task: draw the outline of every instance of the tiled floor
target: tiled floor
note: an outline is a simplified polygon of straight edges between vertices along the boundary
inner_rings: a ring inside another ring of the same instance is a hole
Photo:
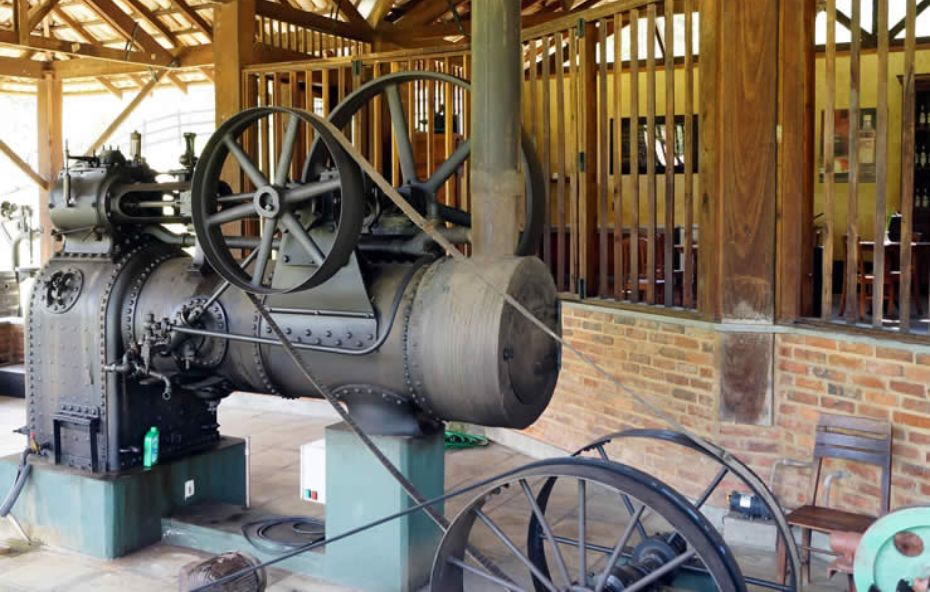
[[[229,435],[250,437],[252,460],[252,507],[268,514],[321,514],[321,507],[301,501],[298,496],[298,447],[302,443],[321,438],[325,426],[334,420],[320,415],[318,406],[289,403],[280,409],[263,402],[256,407],[254,399],[244,398],[225,402],[220,407],[221,430]],[[0,554],[0,591],[18,592],[56,590],[131,590],[135,592],[176,589],[177,573],[182,565],[205,558],[205,554],[187,549],[159,544],[117,561],[103,562],[63,552],[41,548],[26,548],[14,541],[6,554]],[[448,489],[526,464],[532,460],[498,444],[486,448],[449,452],[446,459],[446,485]],[[530,511],[519,490],[509,489],[484,506],[489,514],[519,544],[525,540],[526,517]],[[611,546],[623,524],[610,521],[616,515],[617,503],[603,493],[589,492],[589,532]],[[22,450],[24,438],[9,433],[25,422],[23,401],[0,396],[0,456]],[[346,589],[309,578],[274,569],[269,574],[269,590],[295,592],[311,591],[332,592]],[[774,562],[771,552],[742,548],[736,550],[744,573],[772,578]],[[477,529],[473,541],[505,569],[517,563],[487,529]],[[577,522],[573,513],[552,519],[553,529],[563,536],[571,536]],[[446,515],[453,517],[473,496],[464,496],[446,502]],[[14,532],[6,521],[0,521],[0,542],[15,539]],[[820,582],[812,590],[838,590],[844,588],[842,582]],[[553,505],[559,500],[571,501],[573,492],[557,489],[553,495]],[[573,563],[575,553],[565,552],[569,563]],[[821,566],[814,574],[823,574]]]

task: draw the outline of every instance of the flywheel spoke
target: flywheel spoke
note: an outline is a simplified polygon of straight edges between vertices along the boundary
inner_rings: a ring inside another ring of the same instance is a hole
[[[579,542],[578,546],[579,562],[578,571],[579,569],[578,580],[584,586],[587,581],[587,508],[586,482],[582,479],[578,479],[578,524]]]
[[[424,187],[432,194],[435,194],[446,181],[453,176],[456,172],[468,158],[470,154],[470,141],[466,140],[440,165],[428,180],[424,183]]]
[[[642,589],[659,580],[669,573],[673,571],[696,555],[695,550],[690,550],[683,553],[653,572],[625,588],[623,592],[635,592]]]
[[[223,142],[256,188],[262,187],[268,185],[267,177],[263,174],[255,163],[245,152],[231,134],[226,134],[223,138]]]
[[[491,520],[486,514],[479,509],[476,508],[472,510],[477,518],[483,522],[491,531],[525,567],[526,566],[535,577],[548,589],[552,592],[559,592],[555,585],[550,580],[513,542],[501,529],[498,525]]]
[[[214,227],[231,222],[240,220],[256,214],[254,205],[251,203],[246,203],[224,209],[208,216],[206,221],[209,226]]]
[[[277,221],[273,218],[268,218],[265,223],[261,240],[252,277],[252,283],[256,286],[261,286],[268,263],[271,257],[274,235],[277,229]]]
[[[545,517],[544,513],[540,508],[532,491],[529,485],[525,479],[521,479],[520,482],[521,487],[531,506],[534,515],[539,523],[544,535],[549,542],[555,556],[558,568],[567,586],[571,587],[572,583],[566,562],[559,546],[553,535],[551,527]]]
[[[628,542],[636,526],[639,524],[646,507],[645,505],[641,505],[636,511],[631,520],[627,525],[618,542],[614,548],[602,573],[598,580],[595,590],[595,592],[602,592],[607,582],[609,575],[615,566]]]
[[[385,88],[395,140],[396,141],[402,176],[405,184],[411,183],[417,179],[416,165],[410,132],[399,90],[398,85],[391,85]]]
[[[300,119],[292,113],[289,117],[275,173],[275,185],[282,186],[287,182],[288,174],[292,160],[294,147],[298,136]]]
[[[248,192],[250,193],[240,193],[217,197],[217,204],[235,203],[239,203],[247,201],[251,201],[254,197],[254,193]]]
[[[297,204],[308,199],[322,195],[340,189],[342,182],[338,179],[329,179],[331,180],[319,181],[305,184],[290,188],[284,193],[284,200],[285,204],[292,205]]]
[[[482,569],[470,565],[455,557],[448,557],[447,562],[467,572],[474,574],[502,587],[513,592],[526,592],[524,588],[517,586],[511,582],[493,575]]]
[[[326,257],[322,251],[300,222],[292,213],[288,212],[282,216],[281,221],[290,234],[304,249],[314,259],[314,263],[318,265],[322,264]]]

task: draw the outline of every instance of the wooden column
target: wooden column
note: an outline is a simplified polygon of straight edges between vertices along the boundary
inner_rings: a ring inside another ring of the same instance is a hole
[[[779,106],[779,26],[779,0],[756,0],[752,2],[733,2],[729,0],[702,0],[701,5],[701,140],[700,267],[702,275],[699,297],[700,312],[710,319],[743,324],[774,323],[776,314],[776,249],[779,166],[778,119],[785,106]],[[768,331],[724,331],[719,336],[720,394],[719,417],[721,421],[761,425],[772,423],[774,334]]]
[[[255,0],[237,0],[233,2],[217,3],[215,7],[213,42],[215,73],[215,116],[217,126],[240,110],[243,105],[243,95],[242,68],[252,63],[254,56],[255,32]]]
[[[587,294],[597,294],[598,287],[594,282],[598,269],[598,184],[597,171],[598,137],[597,114],[597,57],[598,33],[596,22],[585,22],[580,45],[580,78],[578,93],[584,100],[578,105],[579,150],[578,160],[579,192],[578,214],[579,242],[579,260],[581,264],[579,271],[579,278],[584,284],[584,289]],[[580,285],[575,288],[581,289]]]
[[[814,135],[815,73],[815,32],[816,0],[782,0],[780,7],[779,79],[778,120],[781,131],[779,150],[776,245],[777,273],[776,317],[778,321],[789,322],[803,316],[810,316],[813,311],[813,241]]]
[[[705,316],[715,319],[762,321],[774,321],[776,205],[777,200],[778,35],[779,1],[773,0],[734,3],[724,0],[706,0],[702,2],[701,37],[701,169],[702,189],[700,245],[702,269],[706,270],[700,296],[701,310]]]
[[[49,188],[53,187],[63,164],[62,97],[62,82],[60,78],[51,73],[46,73],[42,79],[37,82],[37,129],[38,171],[48,182]],[[50,190],[40,190],[38,205],[39,221],[42,232],[40,247],[40,257],[43,264],[50,258],[56,248],[51,235],[52,226],[49,213]]]

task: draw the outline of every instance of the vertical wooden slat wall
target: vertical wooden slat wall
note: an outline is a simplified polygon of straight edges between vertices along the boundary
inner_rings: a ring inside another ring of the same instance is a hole
[[[823,216],[820,240],[823,252],[820,303],[822,320],[890,329],[908,333],[913,330],[912,309],[920,292],[920,278],[914,277],[916,270],[915,249],[920,245],[914,232],[916,95],[916,25],[918,10],[917,0],[905,0],[903,65],[899,73],[890,70],[892,36],[889,19],[889,0],[872,0],[874,23],[863,25],[863,0],[851,0],[849,19],[844,23],[850,31],[848,88],[837,89],[837,55],[846,55],[838,46],[836,30],[842,26],[836,0],[826,0],[826,41],[824,45],[822,147]],[[848,193],[846,197],[846,223],[841,254],[835,252],[834,245],[838,243],[836,209],[837,202],[836,121],[844,106],[839,97],[848,90]],[[891,130],[890,103],[892,91],[889,87],[894,74],[899,74],[902,87],[900,195],[896,199],[888,194],[890,157],[889,142],[897,136],[897,129]],[[869,161],[861,158],[872,151],[863,149],[872,139],[865,134],[874,134],[874,204],[870,211],[860,209],[862,186],[871,181],[865,175]],[[865,39],[874,40],[876,79],[862,77],[863,63],[871,53],[862,47]],[[835,264],[842,264],[843,278],[838,317],[834,302],[833,269]],[[887,212],[892,209],[900,210],[900,237],[890,237]],[[876,118],[873,125],[861,97],[870,95],[874,84]]]

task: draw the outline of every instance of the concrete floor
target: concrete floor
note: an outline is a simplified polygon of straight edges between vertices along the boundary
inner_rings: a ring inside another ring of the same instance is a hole
[[[313,402],[292,403],[269,398],[235,397],[220,406],[220,422],[225,435],[250,436],[252,457],[252,504],[254,509],[272,514],[302,514],[321,515],[321,506],[301,501],[298,496],[299,444],[323,437],[323,428],[333,421],[331,412]],[[16,542],[14,532],[6,521],[0,521],[0,546],[8,540],[7,553],[0,552],[0,591],[25,592],[55,590],[80,591],[132,590],[137,591],[176,589],[178,571],[185,564],[207,558],[206,554],[188,549],[159,544],[116,561],[104,562],[57,550],[38,547],[27,548]],[[447,489],[522,465],[533,460],[503,446],[491,444],[488,448],[448,452],[446,460],[446,483]],[[612,546],[623,525],[618,519],[616,500],[605,492],[588,491],[589,532],[601,545]],[[521,547],[525,536],[525,520],[530,510],[519,491],[508,490],[484,506],[487,512]],[[24,437],[10,432],[25,422],[23,401],[0,396],[0,456],[19,452],[24,447]],[[270,591],[333,592],[348,589],[272,568],[269,573]],[[770,551],[741,547],[734,549],[742,570],[748,575],[771,578],[774,572],[774,557]],[[518,563],[484,526],[474,531],[473,543],[506,569]],[[571,512],[552,518],[552,526],[557,536],[572,537],[577,530],[575,515]],[[822,564],[814,567],[815,585],[808,590],[844,590],[845,583],[840,577],[827,582]],[[470,499],[470,495],[447,501],[446,514],[452,518]],[[574,491],[558,489],[553,493],[553,505],[558,500],[571,501]],[[569,568],[574,571],[576,549],[564,552]]]

